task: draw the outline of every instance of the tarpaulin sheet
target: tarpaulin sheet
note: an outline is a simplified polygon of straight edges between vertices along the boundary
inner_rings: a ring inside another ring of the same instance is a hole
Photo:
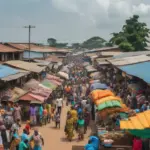
[[[127,130],[131,129],[135,129],[139,130],[143,129],[150,128],[150,110],[147,110],[147,111],[140,113],[133,117],[131,117],[126,121],[120,121],[120,128],[123,129],[127,129]],[[128,123],[131,122],[131,126],[129,128]]]
[[[38,100],[42,102],[44,102],[45,98],[41,96],[30,93],[29,94],[29,95]]]
[[[11,75],[19,73],[19,70],[13,68],[5,65],[0,65],[0,70],[1,74],[0,72],[0,78],[3,78],[8,76]]]
[[[108,88],[106,84],[98,83],[94,83],[92,84],[91,85],[90,90],[92,91],[96,89],[107,89]]]
[[[28,92],[27,94],[26,94],[19,98],[19,100],[28,101],[33,101],[38,99],[32,97]]]
[[[55,89],[57,87],[54,83],[50,82],[50,80],[45,79],[44,82],[43,80],[41,84],[45,86],[50,89]]]
[[[150,72],[150,68],[149,70],[150,66],[150,62],[144,62],[135,64],[129,65],[127,65],[119,67],[120,69],[130,75],[132,75],[144,80],[145,82],[150,83],[150,78],[149,76]]]

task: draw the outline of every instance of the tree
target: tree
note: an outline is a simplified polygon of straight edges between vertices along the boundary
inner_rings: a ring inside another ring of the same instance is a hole
[[[103,47],[105,42],[106,42],[103,38],[96,36],[94,37],[93,37],[83,42],[81,46],[84,48],[86,48],[90,49]]]
[[[56,47],[59,48],[66,48],[68,44],[69,43],[56,43]]]
[[[114,44],[110,42],[106,42],[105,45],[105,47],[112,47],[113,45]]]
[[[114,33],[112,34],[113,36],[110,40],[111,43],[114,44],[118,45],[123,51],[136,51],[145,50],[145,48],[147,45],[147,39],[149,36],[150,31],[147,27],[146,23],[139,22],[139,16],[137,15],[132,15],[134,16],[126,20],[126,24],[122,27],[122,31],[118,33]]]
[[[53,38],[49,38],[47,41],[49,45],[49,46],[56,47],[57,40]]]
[[[81,46],[81,44],[79,43],[72,43],[72,48],[77,49],[79,49]]]

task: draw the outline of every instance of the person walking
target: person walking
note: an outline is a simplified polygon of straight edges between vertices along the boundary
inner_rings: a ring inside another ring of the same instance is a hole
[[[84,130],[85,122],[83,118],[81,117],[83,116],[79,116],[79,118],[77,122],[77,125],[78,137],[79,140],[83,140],[84,138]]]
[[[13,117],[14,115],[14,120],[17,121],[17,119],[21,120],[21,109],[18,103],[17,102],[14,108]]]
[[[36,115],[36,108],[33,104],[33,106],[30,106],[30,117],[31,125],[34,125],[32,126],[36,125],[37,120]]]
[[[74,121],[70,113],[67,115],[67,118],[65,128],[65,132],[68,140],[71,142],[73,137],[74,137],[74,132],[73,134],[74,128]]]
[[[36,128],[34,131],[34,134],[31,136],[30,141],[34,140],[32,141],[34,141],[34,145],[33,150],[42,150],[42,145],[44,145],[44,140],[42,136],[40,134]]]
[[[59,127],[60,129],[60,116],[59,112],[56,112],[55,116],[54,116],[56,128]]]
[[[19,150],[29,150],[28,139],[24,139],[26,140],[20,142],[19,145]]]
[[[86,108],[85,108],[83,116],[84,116],[85,125],[84,126],[84,134],[86,134],[88,125],[89,125],[90,119],[90,114]]]
[[[61,112],[63,104],[63,99],[62,98],[58,98],[57,100],[56,98],[56,104],[58,113],[61,114]]]
[[[4,150],[9,150],[10,146],[11,137],[10,136],[10,130],[9,129],[5,129],[7,128],[3,125],[2,125],[0,130],[2,139],[2,143],[3,143]]]

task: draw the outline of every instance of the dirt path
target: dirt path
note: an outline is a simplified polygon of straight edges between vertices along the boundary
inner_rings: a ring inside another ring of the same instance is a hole
[[[80,145],[82,146],[86,144],[88,140],[88,137],[90,133],[88,130],[88,132],[85,136],[85,137],[84,141],[78,142],[77,139],[77,134],[75,134],[75,136],[72,142],[70,142],[66,141],[66,138],[64,132],[64,128],[66,119],[66,115],[68,110],[69,109],[65,106],[62,111],[61,120],[61,127],[60,129],[56,129],[54,128],[55,124],[54,123],[48,124],[50,125],[44,126],[39,128],[40,133],[43,135],[45,142],[45,146],[44,144],[43,150],[50,150],[48,149],[55,150],[62,150],[62,149],[66,150],[70,150],[72,149],[72,145]]]

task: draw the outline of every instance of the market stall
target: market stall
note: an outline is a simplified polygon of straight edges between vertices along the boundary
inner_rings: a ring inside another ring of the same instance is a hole
[[[128,134],[121,130],[120,131],[119,122],[122,119],[128,118],[129,108],[124,104],[123,103],[122,99],[114,94],[114,93],[109,90],[95,89],[97,90],[93,90],[90,94],[91,99],[94,103],[95,104],[97,109],[97,113],[98,121],[96,121],[96,124],[99,138],[100,138],[105,148],[109,147],[113,147],[113,145],[118,145],[116,144],[129,146],[132,145],[128,142],[122,142],[126,139],[130,137]]]
[[[64,79],[68,80],[69,79],[69,75],[67,73],[59,71],[58,74],[58,75]]]

